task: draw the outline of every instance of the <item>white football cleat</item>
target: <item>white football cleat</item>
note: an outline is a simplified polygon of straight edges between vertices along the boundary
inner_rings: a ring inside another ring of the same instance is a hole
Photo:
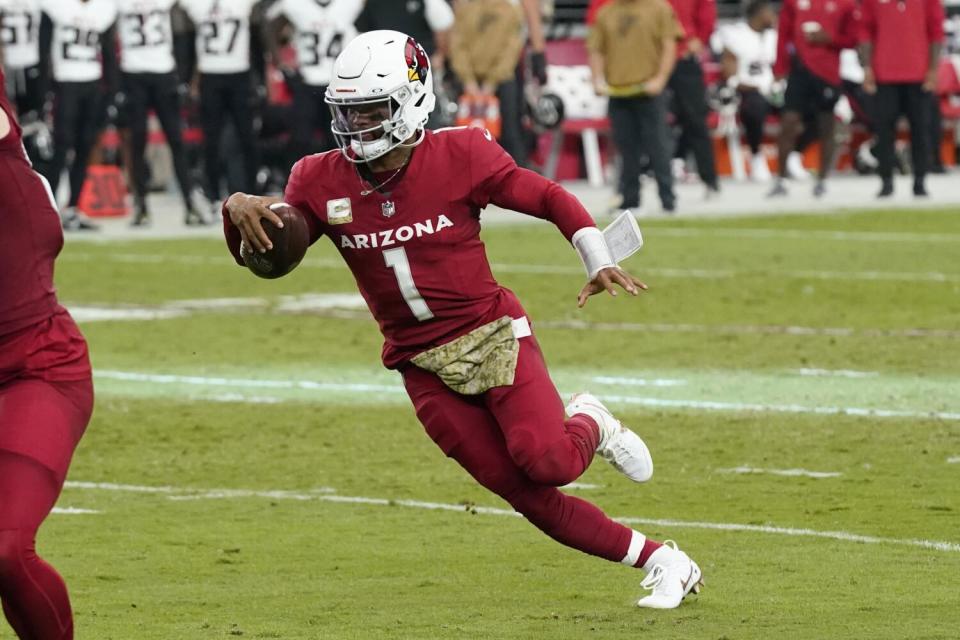
[[[766,157],[760,152],[751,158],[750,171],[750,179],[755,182],[760,183],[767,183],[771,181],[772,175]]]
[[[590,417],[597,423],[600,433],[599,443],[596,451],[615,468],[635,482],[647,482],[653,475],[653,463],[651,455],[643,440],[633,431],[623,426],[597,398],[588,393],[581,393],[573,396],[566,408],[567,415],[583,414]]]
[[[788,155],[787,162],[787,173],[790,178],[797,180],[806,180],[810,175],[803,163],[803,157],[798,151],[793,151]]]
[[[698,594],[703,586],[702,572],[698,565],[685,553],[679,550],[675,542],[668,540],[650,556],[643,568],[650,567],[647,575],[641,583],[642,587],[653,592],[638,600],[636,606],[644,608],[671,609],[678,607],[686,596],[690,593]]]

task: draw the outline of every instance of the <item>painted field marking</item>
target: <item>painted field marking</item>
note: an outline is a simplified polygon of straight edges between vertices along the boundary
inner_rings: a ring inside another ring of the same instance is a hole
[[[838,369],[804,368],[792,370],[802,376],[815,377],[835,377],[858,378],[866,378],[879,376],[879,372]]]
[[[907,232],[861,231],[840,231],[789,229],[740,228],[732,229],[697,227],[673,228],[649,227],[644,231],[647,237],[665,236],[682,237],[721,236],[736,238],[769,238],[879,242],[912,242],[945,244],[960,243],[960,234]]]
[[[590,379],[600,384],[616,385],[639,386],[667,387],[687,385],[687,381],[681,379],[639,378],[623,377],[597,376]]]
[[[560,488],[566,489],[577,490],[591,490],[603,488],[604,485],[595,484],[578,482],[572,482]]]
[[[616,404],[663,408],[726,411],[788,413],[827,415],[844,415],[877,418],[922,418],[952,421],[960,421],[960,412],[881,409],[840,406],[817,406],[770,404],[759,403],[656,398],[637,396],[603,394],[598,396],[601,400]],[[294,389],[340,392],[367,392],[407,394],[402,385],[320,382],[308,380],[286,380],[191,376],[106,370],[94,370],[94,378],[157,384],[181,384],[205,387],[228,387]],[[247,401],[247,395],[235,393],[224,398],[220,393],[221,401]],[[269,397],[261,401],[271,403],[280,399]],[[565,397],[571,392],[561,392]]]
[[[98,514],[102,511],[81,508],[69,507],[54,507],[50,513],[61,515],[77,515]]]
[[[946,462],[949,464],[956,464],[960,463],[960,456],[953,456],[948,458],[947,458]]]
[[[790,477],[806,477],[819,479],[841,477],[843,474],[839,472],[830,472],[812,471],[798,468],[790,469],[772,469],[756,468],[748,466],[741,466],[732,468],[720,468],[715,470],[720,473],[743,474],[763,474]]]
[[[960,273],[947,273],[936,271],[924,272],[815,270],[795,269],[761,271],[744,269],[708,268],[644,267],[640,270],[644,275],[671,278],[684,278],[713,280],[739,278],[761,275],[785,278],[847,281],[851,280],[932,283],[960,283]],[[88,253],[72,253],[61,258],[66,261],[75,260],[82,261],[105,260],[134,264],[152,264],[175,263],[190,265],[216,265],[227,267],[236,267],[228,255],[224,257],[147,254],[107,254],[102,256]],[[583,276],[583,267],[570,265],[532,264],[493,262],[490,267],[497,273]],[[345,265],[340,259],[324,258],[312,258],[300,264],[299,268],[329,269],[345,269]]]
[[[192,491],[212,499],[227,499],[249,497],[263,497],[272,499],[305,501],[310,500],[335,503],[408,508],[511,517],[523,517],[515,511],[502,508],[402,499],[392,499],[358,496],[345,496],[320,492],[312,493],[279,490],[265,491],[251,491],[231,489],[179,489],[170,486],[152,487],[122,484],[72,481],[65,484],[67,488],[85,489],[154,494],[173,494],[182,495]],[[799,537],[814,537],[869,544],[888,544],[917,547],[944,552],[960,552],[960,543],[920,539],[900,539],[858,534],[842,531],[825,531],[803,528],[780,527],[771,525],[758,525],[630,517],[613,518],[623,524],[639,524],[668,527],[708,529],[713,530],[758,533]],[[171,499],[178,499],[173,495],[167,495]]]

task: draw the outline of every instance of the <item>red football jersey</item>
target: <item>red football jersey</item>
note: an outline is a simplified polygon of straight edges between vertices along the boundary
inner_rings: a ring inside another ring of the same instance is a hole
[[[46,182],[33,170],[23,147],[20,128],[3,90],[4,78],[0,68],[0,107],[10,119],[12,127],[10,133],[0,140],[0,220],[4,224],[0,236],[0,337],[4,336],[41,321],[61,310],[56,298],[53,282],[54,262],[64,243],[60,220]]]
[[[480,211],[489,204],[551,220],[569,240],[578,229],[595,224],[581,204],[560,186],[532,172],[519,168],[487,131],[474,128],[457,128],[426,132],[424,140],[417,146],[405,171],[387,196],[376,191],[362,195],[371,186],[359,176],[357,168],[337,151],[306,157],[293,167],[284,200],[313,217],[314,239],[327,235],[343,256],[384,336],[383,364],[392,369],[423,351],[446,343],[501,316],[519,317],[526,314],[514,294],[497,283],[491,271],[480,235]],[[238,258],[239,234],[225,217],[228,245]]]
[[[862,0],[861,5],[862,22],[861,41],[873,43],[873,56],[872,63],[877,83],[922,83],[930,63],[929,52],[931,43],[942,43],[944,39],[944,8],[941,0],[899,0],[895,2],[887,0]]]
[[[832,85],[840,85],[839,65],[841,49],[855,47],[859,38],[859,30],[856,0],[784,0],[778,20],[777,56],[773,71],[779,76],[785,76],[790,68],[791,54],[795,54],[806,68],[814,74]],[[831,44],[825,46],[809,44],[804,32],[804,25],[817,22],[831,38]]]

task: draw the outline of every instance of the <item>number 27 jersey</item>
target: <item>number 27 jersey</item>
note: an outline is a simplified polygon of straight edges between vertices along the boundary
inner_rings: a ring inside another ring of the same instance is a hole
[[[306,157],[293,168],[284,201],[312,216],[317,235],[327,235],[343,256],[385,338],[383,361],[391,369],[421,352],[446,343],[486,323],[507,315],[516,318],[525,314],[515,295],[498,284],[493,276],[480,235],[480,212],[493,198],[500,179],[516,169],[515,163],[488,134],[478,129],[452,129],[426,133],[423,141],[415,150],[405,173],[388,197],[377,192],[361,196],[362,184],[354,166],[337,151]]]
[[[196,50],[199,72],[206,74],[229,74],[247,72],[250,68],[250,20],[251,10],[258,0],[180,0],[180,6],[186,11],[197,28]]]

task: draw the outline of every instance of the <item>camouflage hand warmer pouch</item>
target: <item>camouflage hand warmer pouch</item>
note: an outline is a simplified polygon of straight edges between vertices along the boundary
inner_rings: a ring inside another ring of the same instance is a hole
[[[498,386],[507,386],[513,384],[519,349],[519,343],[514,334],[512,317],[505,316],[495,321],[482,326],[450,342],[417,355],[411,361],[418,367],[436,374],[451,389],[465,395],[476,395]]]

